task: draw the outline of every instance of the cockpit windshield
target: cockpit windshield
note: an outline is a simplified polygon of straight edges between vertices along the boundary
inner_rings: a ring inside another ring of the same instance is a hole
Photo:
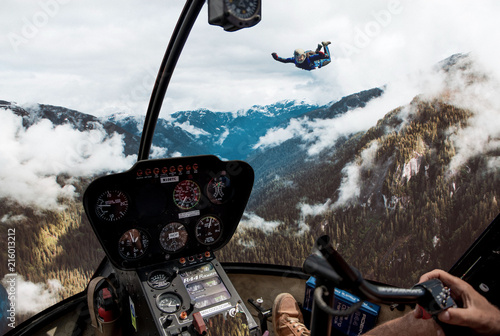
[[[212,155],[225,162],[244,161],[255,171],[254,187],[233,238],[216,254],[222,262],[260,263],[301,267],[318,236],[329,234],[337,250],[369,279],[400,286],[412,286],[421,274],[435,268],[449,269],[500,212],[500,72],[497,22],[500,4],[490,0],[477,5],[467,1],[332,1],[262,0],[262,21],[254,27],[229,32],[208,23],[206,3],[184,47],[163,102],[150,153],[151,159]],[[5,289],[10,278],[16,282],[18,322],[84,289],[105,254],[84,211],[83,197],[89,183],[100,176],[128,171],[136,162],[146,112],[161,60],[184,4],[180,1],[90,1],[42,0],[33,2],[3,1],[0,13],[0,197],[0,278]],[[120,192],[105,195],[95,191],[96,216],[112,224],[125,206]],[[206,217],[195,225],[212,230],[199,243],[210,245],[226,237],[211,226],[223,217]],[[206,181],[213,182],[212,205],[226,201],[218,188],[233,177],[223,169]],[[143,189],[140,218],[147,217],[148,205],[162,201]],[[180,209],[197,196],[176,188],[173,197]],[[196,161],[180,159],[174,171],[190,166]],[[304,50],[302,63],[293,61],[296,49]],[[134,240],[135,231],[122,239]],[[112,213],[106,210],[111,206],[119,210]]]

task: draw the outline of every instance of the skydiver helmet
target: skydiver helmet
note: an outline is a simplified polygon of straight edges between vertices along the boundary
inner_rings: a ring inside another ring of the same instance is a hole
[[[305,61],[306,57],[305,51],[302,49],[296,49],[294,52],[294,57],[297,63],[303,63]]]

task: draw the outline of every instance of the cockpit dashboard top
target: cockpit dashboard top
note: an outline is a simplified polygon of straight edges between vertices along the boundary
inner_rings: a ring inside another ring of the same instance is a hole
[[[206,255],[225,246],[233,235],[242,216],[253,185],[254,175],[252,168],[246,163],[241,161],[222,161],[214,156],[199,156],[140,161],[126,172],[100,177],[91,183],[84,194],[84,207],[92,227],[111,262],[120,269],[131,270],[153,265],[175,259],[182,259],[198,255]]]

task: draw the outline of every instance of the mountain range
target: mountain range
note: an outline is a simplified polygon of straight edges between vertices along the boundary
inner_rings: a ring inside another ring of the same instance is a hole
[[[314,119],[329,119],[334,118],[352,109],[363,107],[372,99],[380,96],[384,92],[379,87],[347,96],[336,102],[323,106],[290,100],[283,101],[265,106],[254,106],[250,109],[233,112],[216,112],[205,109],[175,112],[167,119],[159,117],[153,140],[153,145],[159,152],[155,154],[164,157],[210,154],[216,155],[223,159],[234,160],[246,160],[254,154],[256,146],[260,138],[270,130],[281,127],[285,127],[291,120],[303,118]],[[79,131],[91,130],[99,125],[110,136],[116,133],[124,136],[124,155],[131,155],[138,152],[139,143],[145,116],[132,116],[118,113],[98,118],[94,116],[63,107],[44,104],[39,104],[27,106],[20,106],[12,102],[0,100],[0,107],[10,110],[23,118],[23,126],[27,128],[44,119],[48,120],[55,126],[67,124]],[[154,149],[151,155],[155,156]]]
[[[250,109],[233,112],[216,112],[205,109],[175,112],[167,119],[159,118],[155,131],[153,145],[165,150],[164,156],[180,155],[187,156],[211,153],[225,159],[234,160],[234,159],[245,160],[254,152],[254,147],[263,136],[271,129],[285,125],[295,118],[332,118],[351,109],[364,106],[369,100],[382,94],[382,90],[377,88],[348,96],[335,103],[324,106],[315,105],[291,100],[283,101],[265,106],[255,106]],[[135,136],[140,137],[144,118],[118,114],[114,114],[102,119],[119,126]]]

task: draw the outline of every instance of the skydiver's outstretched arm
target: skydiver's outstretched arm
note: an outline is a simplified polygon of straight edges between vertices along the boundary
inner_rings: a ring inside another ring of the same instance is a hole
[[[277,61],[284,63],[294,63],[294,59],[293,57],[291,58],[282,58],[277,55],[278,54],[274,52],[273,54],[272,52],[272,57]]]

